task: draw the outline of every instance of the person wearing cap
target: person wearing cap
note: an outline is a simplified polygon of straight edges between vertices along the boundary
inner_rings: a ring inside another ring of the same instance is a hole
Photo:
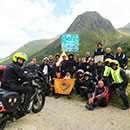
[[[96,67],[96,76],[98,81],[102,79],[103,76],[104,66],[102,62],[103,61],[98,61]]]
[[[48,62],[49,60],[46,56],[44,59],[43,57],[43,62],[40,66],[40,68],[45,78],[47,88],[46,89],[46,95],[49,95],[50,86],[49,83],[49,76],[51,72],[51,69]]]
[[[59,68],[60,67],[56,66],[56,64],[58,61],[60,57],[60,54],[58,53],[56,53],[55,58],[55,60],[52,64],[52,78],[54,78],[55,77],[57,72],[59,72]]]
[[[81,69],[80,68],[77,72],[75,83],[74,87],[75,85],[76,95],[78,95],[80,94],[80,86],[81,86],[84,79],[84,71]]]
[[[111,95],[114,90],[118,88],[119,88],[120,92],[120,95],[123,101],[124,105],[122,108],[122,110],[125,110],[129,108],[129,104],[128,99],[126,95],[126,90],[128,83],[128,78],[124,71],[124,70],[119,67],[119,62],[117,60],[113,60],[110,62],[111,68],[112,66],[111,73],[111,78],[113,81],[109,88],[110,94],[110,101],[111,99]]]
[[[65,77],[66,71],[65,73],[66,67],[66,62],[67,64],[66,56],[64,54],[62,58],[63,58],[63,60],[60,64],[61,77]]]
[[[89,72],[85,72],[84,75],[84,79],[82,83],[82,86],[80,86],[81,92],[81,98],[82,96],[83,100],[88,99],[88,95],[89,93],[93,93],[95,88],[95,87],[92,80],[90,78],[90,73]]]
[[[68,70],[73,78],[73,75],[76,70],[76,61],[74,59],[74,54],[72,53],[71,52],[68,56],[69,60],[67,60],[66,65],[66,70],[67,72]]]
[[[114,55],[111,53],[111,49],[110,48],[106,48],[104,56],[104,62],[106,58],[107,59],[110,58],[110,59],[114,59]]]
[[[28,106],[29,108],[29,103],[30,99],[33,94],[33,90],[31,86],[24,86],[23,87],[22,82],[24,82],[28,80],[32,80],[34,77],[31,75],[27,73],[24,73],[24,71],[22,67],[25,61],[27,61],[28,58],[27,55],[21,52],[20,52],[13,54],[13,62],[8,64],[5,69],[3,74],[2,85],[1,87],[4,89],[5,89],[18,92],[18,93],[23,94],[24,92],[25,96],[25,99],[23,105],[23,110],[27,113],[29,113]]]
[[[84,106],[89,110],[95,110],[93,109],[97,106],[106,107],[108,105],[109,99],[109,91],[107,87],[105,85],[104,87],[104,82],[100,80],[99,82],[98,80],[98,85],[95,90],[94,93],[91,94],[90,92],[88,95],[88,99],[89,97],[87,104]]]
[[[112,59],[108,58],[106,59],[105,59],[104,63],[105,67],[103,73],[103,80],[106,87],[109,87],[109,83],[112,81],[109,81],[110,71],[111,73],[111,68],[110,63]]]
[[[103,55],[105,54],[105,52],[103,48],[102,47],[102,43],[100,41],[97,45],[98,48],[95,50],[94,55],[94,56]]]
[[[122,49],[123,48],[119,47],[118,46],[116,55],[114,55],[114,59],[118,61],[119,63],[121,68],[123,69],[127,69],[128,65],[128,59],[126,54],[123,54]]]

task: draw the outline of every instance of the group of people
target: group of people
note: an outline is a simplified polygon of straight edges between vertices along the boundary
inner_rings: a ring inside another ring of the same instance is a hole
[[[46,85],[47,87],[46,91],[46,95],[49,95],[52,91],[52,95],[53,93],[57,99],[60,95],[60,94],[55,93],[54,84],[54,79],[57,78],[57,79],[64,78],[66,79],[75,78],[74,90],[76,93],[76,95],[80,95],[84,99],[82,100],[87,100],[86,106],[85,107],[90,110],[92,110],[97,106],[101,106],[105,107],[111,99],[112,92],[117,88],[120,90],[120,95],[123,101],[124,105],[121,109],[125,110],[129,108],[129,104],[128,99],[126,95],[126,90],[128,82],[128,79],[126,75],[124,70],[127,68],[128,64],[128,60],[126,54],[123,54],[121,46],[117,48],[117,54],[113,55],[110,48],[106,48],[105,52],[102,47],[102,43],[98,43],[97,48],[94,53],[94,57],[97,56],[101,55],[105,56],[103,61],[99,60],[96,64],[94,58],[90,57],[90,52],[86,52],[86,57],[83,58],[79,57],[77,61],[74,59],[74,55],[73,53],[69,53],[67,58],[65,54],[64,56],[63,54],[63,59],[58,66],[57,64],[61,55],[58,52],[55,56],[55,60],[54,61],[52,54],[47,57],[43,58],[42,64],[38,66],[37,64],[36,66],[36,58],[33,59],[29,64],[24,67],[24,70],[28,70],[34,73],[37,69],[42,72],[45,78]],[[27,61],[26,55],[22,53],[13,57],[13,63],[9,64],[6,68],[3,77],[3,83],[8,87],[10,85],[11,90],[26,93],[25,108],[25,110],[28,103],[28,101],[27,101],[30,96],[32,92],[27,88],[25,89],[16,82],[19,78],[25,79],[34,78],[30,76],[32,75],[24,75],[21,67],[26,59]],[[69,99],[71,99],[71,93],[74,91],[72,90],[68,96]]]

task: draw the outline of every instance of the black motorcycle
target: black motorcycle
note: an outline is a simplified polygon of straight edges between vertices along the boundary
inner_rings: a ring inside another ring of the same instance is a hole
[[[22,106],[24,101],[24,94],[20,95],[19,93],[7,90],[0,88],[0,130],[3,130],[8,120],[13,121],[22,117],[26,115],[26,113],[22,110]],[[44,93],[45,86],[44,79],[40,73],[38,73],[36,77],[36,78],[31,81],[27,81],[22,84],[23,85],[25,85],[30,86],[34,88],[34,93],[30,100],[30,104],[29,105],[28,110],[33,112],[36,113],[40,112],[42,109],[44,105],[45,101],[45,91]]]

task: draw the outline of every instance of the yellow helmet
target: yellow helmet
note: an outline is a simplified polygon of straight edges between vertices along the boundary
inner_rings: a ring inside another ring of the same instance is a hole
[[[107,62],[109,62],[110,63],[112,59],[108,58],[106,59],[105,59],[104,63]]]
[[[116,60],[111,60],[110,63],[112,65],[117,65],[117,68],[119,68],[119,66],[120,66],[118,61]]]
[[[20,58],[24,60],[25,61],[29,60],[28,59],[27,55],[21,52],[17,52],[19,53],[15,53],[13,56],[13,61],[16,62],[17,62],[17,59]]]

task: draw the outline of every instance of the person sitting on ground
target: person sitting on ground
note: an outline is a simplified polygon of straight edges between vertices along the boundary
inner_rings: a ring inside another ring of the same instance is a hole
[[[77,73],[76,80],[75,79],[75,83],[74,87],[75,85],[76,95],[78,95],[80,94],[80,86],[81,86],[84,79],[84,71],[81,69],[79,69]]]
[[[94,56],[103,55],[105,54],[105,52],[103,48],[102,47],[102,43],[100,41],[97,45],[98,48],[95,50],[94,55]]]
[[[53,96],[55,94],[55,97],[56,99],[60,97],[60,94],[56,94],[55,93],[54,84],[54,80],[57,79],[61,79],[61,73],[59,71],[56,75],[56,77],[51,80],[51,83],[52,87],[50,89],[50,93],[51,91]]]
[[[95,88],[95,87],[92,80],[90,80],[90,73],[89,72],[85,72],[84,76],[85,78],[82,83],[82,86],[80,86],[81,92],[81,96],[83,99],[84,100],[88,99],[88,95],[89,93],[93,93]]]
[[[104,62],[105,60],[105,59],[110,58],[110,59],[114,59],[114,55],[111,53],[111,49],[110,48],[106,48],[106,50],[104,56]]]
[[[88,99],[89,97],[87,104],[84,106],[89,110],[95,110],[93,109],[97,106],[106,107],[108,105],[109,97],[109,92],[107,87],[105,87],[103,81],[98,81],[98,85],[95,90],[94,93],[91,94],[90,92],[88,95]]]
[[[64,78],[65,79],[71,79],[71,75],[70,72],[66,72],[66,74]],[[69,95],[67,96],[70,100],[71,98],[72,90]]]

